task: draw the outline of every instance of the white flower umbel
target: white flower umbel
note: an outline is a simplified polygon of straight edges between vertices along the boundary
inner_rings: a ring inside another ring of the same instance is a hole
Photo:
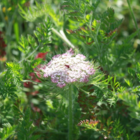
[[[85,83],[89,81],[89,77],[95,73],[95,71],[92,64],[88,61],[86,61],[86,57],[84,55],[80,54],[75,55],[72,49],[70,49],[65,53],[63,54],[55,55],[52,59],[45,67],[46,68],[40,69],[43,71],[44,75],[43,75],[45,78],[50,77],[52,82],[57,84],[58,87],[62,88],[68,84],[68,83],[79,82]]]

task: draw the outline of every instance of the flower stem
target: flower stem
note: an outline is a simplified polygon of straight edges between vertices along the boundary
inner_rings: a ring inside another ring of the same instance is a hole
[[[33,51],[25,58],[19,61],[18,63],[22,63],[21,62],[26,60],[31,56],[39,49],[40,45],[39,45],[33,50],[35,51]]]
[[[72,85],[69,86],[68,97],[68,103],[69,101],[68,110],[68,140],[72,140],[72,136],[73,122],[73,110],[72,99],[73,93],[73,89]]]
[[[73,49],[76,51],[78,51],[74,45],[70,42],[63,31],[64,30],[60,30],[60,34],[56,29],[52,28],[50,29],[58,36],[66,43]]]
[[[131,6],[130,1],[131,0],[127,0],[128,5],[130,10],[131,15],[134,21],[134,23],[136,27],[137,30],[139,30],[136,19],[135,18],[134,13]],[[139,34],[140,36],[140,33]]]

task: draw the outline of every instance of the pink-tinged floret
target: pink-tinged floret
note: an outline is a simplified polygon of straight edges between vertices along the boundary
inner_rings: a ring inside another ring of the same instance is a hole
[[[82,54],[77,54],[76,57],[82,59],[83,60],[87,58]]]
[[[89,81],[88,78],[88,76],[87,76],[80,78],[80,82],[84,82],[85,83]]]
[[[69,54],[74,55],[74,51],[71,47],[70,50],[67,51],[67,53],[71,53]]]
[[[45,72],[44,77],[48,77],[48,73],[47,75]]]
[[[64,83],[58,83],[57,86],[61,88],[62,88],[67,85]]]
[[[89,75],[91,75],[95,73],[95,70],[92,68],[90,68],[88,72]]]
[[[53,57],[52,59],[58,58],[62,55],[59,54],[54,56]]]

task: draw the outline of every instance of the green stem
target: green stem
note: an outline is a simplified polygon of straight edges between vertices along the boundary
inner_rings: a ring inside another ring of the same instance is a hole
[[[56,29],[52,28],[50,29],[65,42],[73,49],[76,51],[74,52],[78,52],[78,51],[74,45],[70,42],[63,31],[64,30],[60,30],[60,34]]]
[[[11,51],[10,47],[11,43],[10,45],[11,40],[12,28],[14,19],[18,10],[17,8],[16,8],[12,16],[13,17],[9,17],[11,18],[7,17],[10,18],[8,20],[8,22],[5,21],[3,12],[1,12],[0,13],[4,23],[5,23],[6,36],[7,40],[7,48],[6,46],[7,52],[7,60],[10,61],[11,59],[11,54],[10,49]],[[2,11],[2,7],[0,4],[0,10]]]
[[[127,0],[128,5],[131,13],[132,19],[133,17],[134,23],[135,25],[137,30],[139,30],[136,19],[135,18],[134,13],[131,6],[130,1],[131,0]]]
[[[34,51],[30,53],[27,57],[19,61],[18,63],[22,63],[21,62],[26,60],[31,56],[39,49],[40,45],[38,45],[34,50]]]
[[[73,140],[72,137],[73,121],[73,106],[72,102],[73,90],[72,85],[69,86],[68,97],[68,103],[69,101],[68,110],[68,140]]]

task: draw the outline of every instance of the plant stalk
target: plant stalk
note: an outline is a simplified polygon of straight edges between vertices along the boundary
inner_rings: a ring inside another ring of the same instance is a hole
[[[127,0],[128,5],[130,10],[131,15],[134,21],[135,26],[137,30],[139,30],[136,19],[134,15],[134,13],[131,6],[130,1],[131,0]],[[140,36],[140,32],[138,32],[139,34]]]
[[[68,97],[68,103],[69,101],[68,110],[68,140],[73,140],[72,137],[73,139],[72,135],[73,123],[73,106],[72,102],[73,98],[72,100],[73,94],[73,89],[72,85],[69,86]]]
[[[60,30],[60,33],[56,30],[53,28],[50,29],[58,36],[66,43],[73,49],[76,51],[77,51],[76,47],[70,42],[63,31],[64,30]]]

